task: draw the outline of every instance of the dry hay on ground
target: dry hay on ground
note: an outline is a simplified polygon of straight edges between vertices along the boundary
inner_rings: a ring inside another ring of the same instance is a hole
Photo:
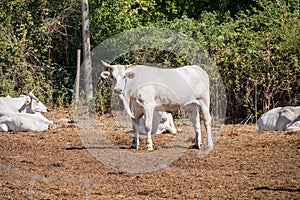
[[[196,149],[188,149],[180,158],[164,169],[147,173],[133,174],[128,174],[103,164],[93,157],[82,144],[74,123],[71,123],[72,116],[69,112],[61,111],[54,111],[46,115],[52,120],[56,122],[49,131],[40,133],[28,132],[21,133],[9,132],[10,133],[0,132],[0,187],[0,199],[150,199],[282,199],[300,199],[300,179],[299,166],[300,132],[269,132],[262,134],[258,134],[256,126],[252,125],[225,125],[220,133],[214,149],[207,155],[199,157]],[[124,150],[134,153],[148,153],[142,148],[138,150],[131,150],[132,135],[115,127],[114,120],[111,116],[101,116],[98,125],[115,145]],[[155,151],[159,150],[175,136],[166,134],[154,136]],[[146,143],[143,137],[141,137],[141,146]]]

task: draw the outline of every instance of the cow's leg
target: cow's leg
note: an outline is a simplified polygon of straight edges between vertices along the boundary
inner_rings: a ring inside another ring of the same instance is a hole
[[[209,148],[213,148],[213,143],[211,131],[211,119],[212,121],[211,116],[209,110],[209,98],[208,96],[208,100],[199,100],[201,107],[202,114],[204,119],[205,129],[206,127],[207,138],[206,136],[207,141],[207,145]]]
[[[174,123],[173,118],[171,113],[168,113],[167,116],[168,120],[166,121],[170,122],[168,124],[168,129],[167,130],[172,134],[176,134],[177,131],[174,125]]]
[[[131,148],[138,149],[139,143],[140,124],[141,118],[143,116],[143,112],[142,108],[138,109],[135,109],[133,113],[134,117],[133,119],[132,117],[133,132],[134,134],[133,143],[131,147]]]
[[[139,139],[140,125],[139,126],[140,119],[132,119],[133,129],[134,134],[133,143],[131,147],[131,148],[138,149],[139,143]]]
[[[5,123],[1,123],[3,124],[0,124],[0,131],[7,132],[8,132],[8,127]]]
[[[145,128],[147,135],[147,144],[146,146],[149,151],[151,151],[153,150],[152,133],[152,125],[153,119],[155,108],[152,106],[145,106],[144,108],[145,124]]]
[[[12,122],[11,118],[6,116],[1,116],[0,119],[0,131],[8,132],[9,131],[9,127],[8,127],[7,123]]]
[[[188,112],[189,116],[190,119],[193,124],[194,129],[195,133],[195,145],[194,147],[198,149],[201,147],[202,143],[201,135],[200,120],[200,115],[197,106],[193,104],[186,107],[185,110]]]
[[[300,131],[300,114],[295,120],[286,125],[286,131]]]
[[[195,145],[194,147],[198,149],[201,147],[202,143],[201,133],[200,120],[200,116],[197,105],[195,104],[192,104],[185,106],[184,109],[188,114],[189,118],[191,121],[193,125],[195,133]]]

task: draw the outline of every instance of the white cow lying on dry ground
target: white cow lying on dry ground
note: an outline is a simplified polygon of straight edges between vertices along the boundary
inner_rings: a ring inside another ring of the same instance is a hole
[[[278,107],[270,110],[265,113],[259,118],[257,123],[258,125],[259,132],[268,131],[300,131],[300,106],[292,107],[293,106],[288,106],[286,107]]]
[[[152,125],[152,134],[160,134],[167,131],[173,134],[176,134],[177,131],[174,125],[174,123],[173,118],[171,113],[167,113],[162,111],[155,111],[154,114]],[[146,134],[147,132],[145,129],[145,120],[144,115],[140,120],[140,133],[142,134]]]
[[[27,95],[20,95],[20,97],[14,98],[13,98],[9,96],[4,97],[0,97],[0,112],[3,113],[28,113],[43,112],[47,112],[47,109],[45,105],[34,95],[32,91],[26,96]]]
[[[50,124],[54,123],[45,118],[41,113],[43,112],[47,112],[46,106],[34,95],[32,91],[26,96],[21,94],[20,97],[14,98],[8,96],[4,97],[0,97],[0,131],[44,131],[48,129]]]
[[[50,124],[53,124],[53,122],[44,117],[41,113],[35,112],[37,113],[32,114],[26,113],[6,113],[4,114],[0,113],[0,131],[6,131],[4,132],[10,131],[23,132],[28,131],[32,131],[39,132],[48,130]]]

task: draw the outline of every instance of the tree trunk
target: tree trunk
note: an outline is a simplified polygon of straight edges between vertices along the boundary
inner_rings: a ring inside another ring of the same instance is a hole
[[[86,97],[86,100],[89,101],[93,99],[93,94],[92,75],[91,57],[90,48],[90,36],[89,27],[88,8],[88,0],[81,0],[82,16],[82,27],[83,47],[83,68],[84,74],[83,72],[84,84],[84,89]]]

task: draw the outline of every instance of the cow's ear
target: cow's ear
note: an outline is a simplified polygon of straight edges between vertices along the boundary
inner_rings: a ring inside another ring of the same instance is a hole
[[[127,72],[126,75],[127,78],[132,79],[135,77],[135,73],[133,72]]]
[[[29,100],[25,100],[24,104],[26,105],[26,106],[30,104],[30,101]]]
[[[101,77],[105,79],[109,79],[111,76],[110,77],[110,72],[106,71],[102,71],[104,72],[101,72]]]

